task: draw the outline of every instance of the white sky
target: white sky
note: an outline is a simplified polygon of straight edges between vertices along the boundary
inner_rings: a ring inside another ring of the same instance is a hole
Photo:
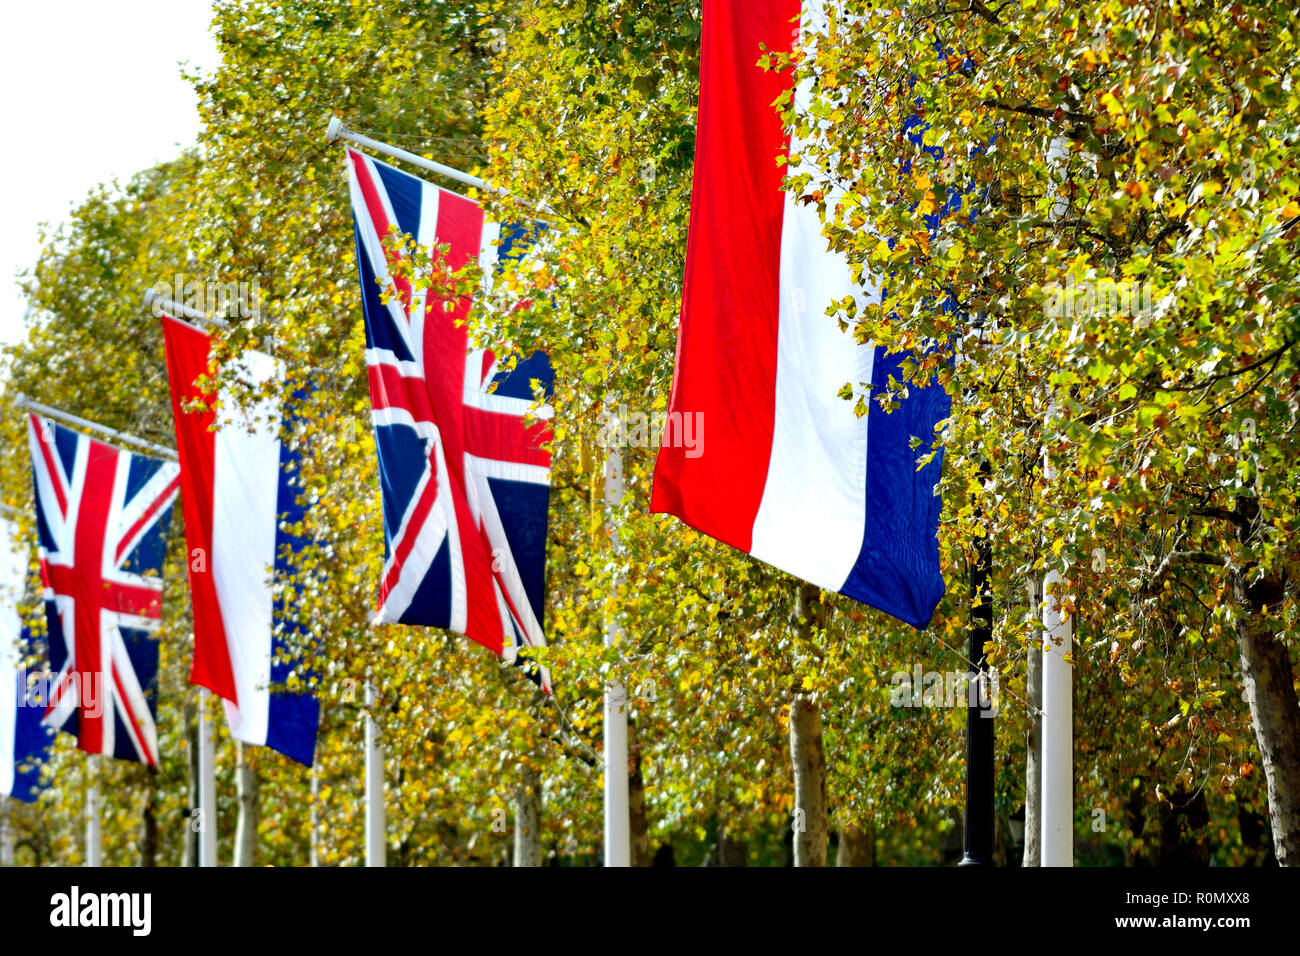
[[[15,282],[18,271],[33,267],[39,253],[38,226],[63,222],[95,184],[115,179],[125,183],[132,174],[174,156],[196,141],[199,128],[195,93],[181,75],[181,62],[208,72],[218,64],[217,49],[208,29],[211,18],[210,0],[40,0],[34,3],[6,3],[0,33],[0,119],[7,134],[2,163],[7,191],[4,222],[0,227],[0,342],[13,343],[24,337],[24,302]]]

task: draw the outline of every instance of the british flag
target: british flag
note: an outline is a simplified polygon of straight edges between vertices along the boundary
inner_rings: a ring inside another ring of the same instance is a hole
[[[488,277],[502,259],[517,255],[526,241],[524,230],[489,225],[477,202],[434,186],[351,149],[347,157],[366,330],[366,357],[379,465],[386,548],[376,621],[439,626],[469,637],[514,663],[529,661],[519,650],[544,645],[543,604],[550,461],[549,408],[534,409],[532,383],[538,381],[548,393],[553,380],[549,359],[539,352],[504,373],[492,351],[472,347],[465,324],[472,303],[468,296],[446,296],[445,275],[441,290],[410,282],[399,267],[393,237],[403,234],[442,253],[438,265],[449,277],[477,259]],[[528,664],[529,675],[550,693],[546,669]]]
[[[158,744],[155,724],[158,647],[153,635],[159,623],[162,583],[160,575],[172,505],[179,488],[178,464],[125,451],[33,414],[28,421],[40,548],[41,576],[51,629],[48,642],[52,676],[45,724],[77,735],[79,749],[157,766]]]

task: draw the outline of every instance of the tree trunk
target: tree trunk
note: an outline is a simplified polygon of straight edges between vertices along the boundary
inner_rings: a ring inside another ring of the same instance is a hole
[[[862,828],[851,826],[840,831],[838,848],[836,856],[836,867],[870,867],[875,865],[875,852],[874,829],[869,826]]]
[[[648,823],[645,807],[644,781],[641,768],[642,764],[642,755],[637,726],[635,721],[629,721],[629,756],[630,760],[629,787],[630,862],[633,867],[648,867],[651,863],[649,846]]]
[[[199,804],[199,783],[198,726],[196,710],[192,702],[184,706],[184,732],[187,744],[188,756],[187,766],[188,802],[184,823],[184,839],[182,845],[182,856],[180,866],[185,867],[198,867],[198,844],[200,819],[197,815]]]
[[[1271,628],[1261,615],[1256,614],[1236,624],[1238,645],[1245,692],[1266,778],[1270,821],[1276,858],[1281,866],[1300,866],[1300,712],[1287,645],[1275,638]],[[1238,591],[1244,592],[1244,574],[1238,574]]]
[[[513,865],[517,867],[540,867],[542,863],[542,849],[540,835],[542,804],[540,775],[534,768],[525,765],[520,768],[515,798],[514,850]]]
[[[1152,865],[1150,849],[1144,849],[1140,852],[1134,849],[1133,843],[1144,838],[1147,815],[1146,811],[1147,801],[1147,780],[1139,779],[1132,786],[1124,804],[1124,815],[1125,827],[1133,834],[1133,841],[1123,844],[1124,867],[1146,867]]]
[[[828,842],[825,788],[825,767],[820,704],[803,694],[796,692],[790,707],[789,745],[794,777],[793,853],[795,866],[826,866]],[[795,627],[799,645],[806,645],[813,629],[819,625],[822,608],[818,587],[802,582],[798,587],[795,608]]]
[[[236,832],[236,842],[234,866],[239,867],[251,867],[256,865],[256,855],[260,814],[259,783],[256,772],[249,762],[244,743],[236,742],[237,764],[236,777],[239,808]]]
[[[1276,612],[1286,594],[1285,572],[1280,576],[1258,578],[1255,568],[1246,566],[1232,571],[1233,591],[1240,610],[1235,624],[1244,689],[1265,774],[1274,853],[1280,866],[1300,866],[1300,703],[1297,698],[1287,643],[1275,637]],[[1260,529],[1260,506],[1254,495],[1238,495],[1234,512],[1240,542],[1247,546],[1254,540]]]
[[[827,829],[826,812],[826,756],[822,749],[822,705],[802,693],[796,693],[790,704],[790,763],[794,768],[794,866],[826,866]],[[794,602],[794,630],[797,636],[797,646],[806,647],[813,632],[822,622],[822,593],[815,585],[800,581]]]
[[[151,780],[146,783],[146,791],[141,818],[140,845],[140,867],[152,868],[157,866],[157,858],[159,843],[159,830],[156,809],[156,789]]]
[[[746,867],[748,860],[748,841],[740,839],[734,839],[726,833],[720,827],[717,846],[717,865],[721,867]]]
[[[1035,625],[1036,639],[1030,641],[1027,650],[1027,692],[1029,715],[1025,786],[1025,819],[1022,867],[1040,867],[1041,827],[1042,664],[1041,626]],[[1032,620],[1041,621],[1040,599],[1041,577],[1036,576],[1028,588]]]
[[[790,719],[790,750],[794,773],[795,798],[794,831],[794,866],[825,866],[827,858],[827,824],[825,800],[825,770],[822,734],[822,718],[820,706],[800,693],[792,701]]]
[[[1185,784],[1180,783],[1160,807],[1161,838],[1157,865],[1161,867],[1208,867],[1210,863],[1210,817],[1204,789],[1200,788],[1190,794]]]
[[[1238,802],[1236,813],[1245,865],[1254,866],[1269,866],[1277,864],[1272,851],[1271,838],[1267,816],[1250,810],[1243,802]]]

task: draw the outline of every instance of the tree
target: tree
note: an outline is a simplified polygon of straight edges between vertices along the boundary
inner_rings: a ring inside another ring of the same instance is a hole
[[[987,527],[1019,578],[1051,565],[1062,572],[1079,636],[1075,668],[1137,664],[1150,640],[1194,646],[1197,659],[1237,659],[1267,788],[1274,842],[1281,863],[1300,862],[1300,724],[1290,652],[1296,619],[1295,468],[1297,289],[1289,242],[1296,225],[1291,35],[1274,30],[1282,9],[1266,3],[1237,7],[1226,17],[1210,4],[1033,2],[995,7],[849,3],[830,14],[815,57],[792,57],[800,76],[816,78],[811,104],[791,122],[824,173],[793,184],[826,215],[825,232],[861,271],[889,275],[889,306],[837,312],[860,336],[912,353],[909,381],[937,374],[968,399],[948,427],[946,493],[969,487],[977,460],[996,462],[995,479],[978,492]],[[1177,704],[1167,721],[1149,713],[1142,745],[1182,724],[1191,741],[1183,777],[1230,792],[1248,771],[1227,765],[1243,709],[1223,678],[1208,678],[1193,667],[1163,679]],[[907,122],[924,124],[924,144],[943,149],[935,160],[900,133]],[[988,316],[983,340],[965,336],[961,316]],[[957,538],[971,534],[973,508],[944,530]],[[1053,458],[1059,477],[1047,483],[1037,465],[1042,450]],[[921,215],[938,216],[937,230],[917,230]],[[948,313],[932,306],[946,296],[960,307]],[[958,181],[965,196],[945,206]],[[959,343],[967,362],[949,365]]]

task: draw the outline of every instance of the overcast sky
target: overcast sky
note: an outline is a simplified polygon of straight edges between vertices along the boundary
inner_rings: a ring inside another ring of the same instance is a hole
[[[174,156],[196,141],[199,126],[193,89],[181,76],[181,62],[208,71],[217,65],[216,47],[209,30],[211,0],[47,0],[34,3],[6,4],[0,39],[0,84],[4,104],[0,114],[8,147],[3,151],[6,214],[0,232],[0,341],[11,343],[22,338],[24,303],[15,282],[18,271],[33,267],[39,252],[39,224],[63,222],[94,185],[116,179],[124,183],[132,174]]]

